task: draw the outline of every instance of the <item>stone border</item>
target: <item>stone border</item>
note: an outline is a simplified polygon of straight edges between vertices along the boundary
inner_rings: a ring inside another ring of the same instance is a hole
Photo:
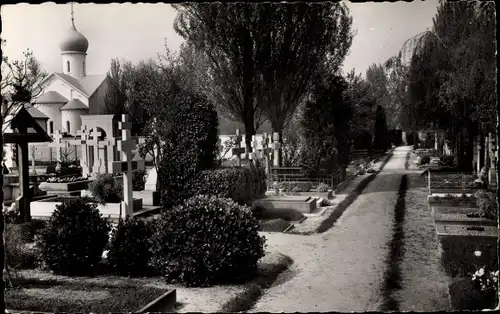
[[[148,304],[146,305],[136,312],[137,313],[160,312],[173,311],[177,300],[176,289],[170,289],[165,293]]]

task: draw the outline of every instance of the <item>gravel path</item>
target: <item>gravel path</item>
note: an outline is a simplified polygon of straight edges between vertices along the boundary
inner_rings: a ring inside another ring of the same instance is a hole
[[[383,169],[358,198],[344,213],[333,228],[322,234],[307,236],[283,234],[268,234],[268,249],[278,251],[291,257],[294,261],[290,271],[285,273],[264,295],[249,312],[302,312],[317,311],[321,312],[332,311],[373,311],[379,309],[383,301],[382,290],[390,241],[393,233],[392,229],[395,205],[402,176],[405,170],[405,158],[411,147],[399,147],[394,152],[393,156]]]

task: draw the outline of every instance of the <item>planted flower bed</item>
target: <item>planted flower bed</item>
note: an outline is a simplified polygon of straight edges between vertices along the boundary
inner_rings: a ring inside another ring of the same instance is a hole
[[[75,199],[79,197],[63,196],[56,196],[49,198],[33,202],[31,202],[31,213],[32,217],[44,219],[48,219],[52,214],[55,209],[56,205],[60,205],[64,200]],[[109,202],[105,204],[100,204],[96,199],[87,198],[89,203],[98,203],[97,207],[102,215],[106,217],[110,217],[112,219],[118,219],[120,215],[121,204],[120,202],[114,203]],[[139,211],[142,207],[142,199],[133,199],[133,205],[134,211]]]
[[[88,188],[88,184],[93,181],[85,177],[73,176],[69,176],[67,177],[55,177],[49,178],[44,182],[41,183],[39,187],[41,190],[49,192],[50,191],[77,191]]]

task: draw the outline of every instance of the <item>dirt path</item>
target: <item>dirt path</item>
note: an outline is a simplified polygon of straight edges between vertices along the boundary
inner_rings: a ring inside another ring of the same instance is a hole
[[[393,235],[394,208],[396,203],[402,176],[405,170],[405,158],[411,147],[399,147],[394,152],[393,156],[383,170],[346,211],[333,228],[324,233],[310,236],[279,234],[273,234],[268,237],[268,248],[290,256],[295,261],[290,271],[282,276],[274,286],[270,288],[249,312],[258,312],[359,311],[370,311],[379,309],[384,301],[382,290],[386,268],[386,262],[389,251],[388,245]]]

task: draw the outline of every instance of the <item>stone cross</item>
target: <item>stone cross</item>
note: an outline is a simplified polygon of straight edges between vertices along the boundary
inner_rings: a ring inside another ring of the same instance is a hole
[[[71,139],[70,144],[77,145],[81,145],[81,153],[82,155],[80,160],[80,164],[82,168],[82,176],[85,177],[89,176],[90,170],[88,157],[89,159],[87,148],[87,142],[89,139],[89,134],[88,130],[85,128],[81,130],[76,133],[82,137],[79,139],[72,140]]]
[[[269,155],[272,151],[272,148],[269,147],[270,140],[268,135],[267,133],[263,133],[262,138],[261,145],[262,143],[262,152],[264,156],[266,174],[269,174]]]
[[[89,144],[93,146],[93,151],[94,151],[92,171],[95,175],[96,174],[104,173],[103,169],[100,169],[104,166],[102,161],[99,157],[99,137],[102,136],[102,132],[99,131],[95,129],[90,133],[91,139],[87,141],[87,144]]]
[[[234,156],[236,155],[237,162],[237,166],[241,166],[241,154],[245,153],[245,148],[241,148],[241,142],[242,138],[240,134],[240,130],[238,129],[236,129],[235,143],[235,147],[232,150],[232,155]]]
[[[249,159],[251,160],[255,160],[257,158],[257,154],[258,148],[257,150],[258,144],[255,134],[254,136],[253,134],[251,144],[251,148],[249,154]]]
[[[280,135],[278,132],[274,132],[273,135],[273,149],[274,153],[273,160],[273,166],[276,167],[280,167],[279,159],[279,155],[281,146],[279,141],[280,137]]]
[[[56,149],[56,160],[57,164],[56,169],[60,169],[61,167],[61,148],[66,148],[71,147],[69,143],[65,141],[62,141],[63,135],[61,131],[60,130],[56,130],[53,135],[54,141],[51,143],[49,143],[49,147],[55,147]]]
[[[132,151],[135,150],[137,143],[131,136],[131,129],[132,125],[128,118],[128,115],[122,115],[122,121],[118,123],[122,133],[122,139],[118,141],[118,151],[122,153],[122,161],[112,161],[110,167],[113,173],[123,173],[123,197],[122,208],[124,208],[124,212],[122,212],[122,217],[133,216],[133,190],[132,181],[133,177],[132,172],[134,170],[145,170],[145,165],[144,160],[132,160]]]
[[[111,172],[111,169],[109,165],[109,161],[115,161],[115,149],[118,144],[118,138],[107,138],[103,140],[99,140],[97,145],[101,148],[102,147],[106,149],[107,158],[105,160],[104,158],[104,163],[106,170],[107,174]]]

